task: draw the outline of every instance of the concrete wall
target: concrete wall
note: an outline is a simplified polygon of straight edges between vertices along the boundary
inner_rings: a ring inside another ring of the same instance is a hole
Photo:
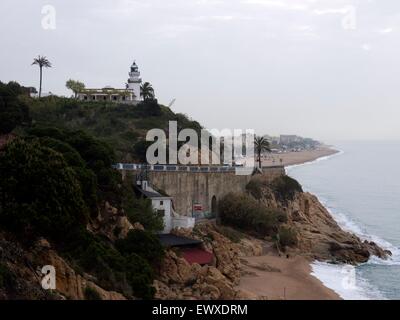
[[[252,177],[250,176],[239,176],[234,173],[202,173],[180,172],[157,172],[153,171],[149,173],[149,179],[153,186],[164,191],[173,198],[174,208],[177,213],[183,215],[191,216],[192,212],[193,204],[201,204],[203,207],[203,212],[212,212],[212,202],[214,196],[217,204],[219,200],[225,195],[230,192],[244,192],[247,184]],[[277,177],[285,174],[284,167],[272,167],[270,168],[263,168],[263,173],[262,178],[268,181],[272,180]]]
[[[174,208],[177,213],[183,215],[192,215],[192,204],[202,204],[204,212],[212,212],[212,199],[215,195],[217,201],[226,194],[230,192],[242,192],[251,177],[249,176],[237,176],[233,173],[201,173],[179,172],[149,172],[149,179],[155,187],[164,191],[173,198]]]

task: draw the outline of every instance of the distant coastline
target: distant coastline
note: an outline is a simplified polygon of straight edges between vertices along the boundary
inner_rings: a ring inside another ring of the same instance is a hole
[[[294,151],[283,153],[272,153],[263,159],[263,166],[271,166],[280,164],[286,166],[298,165],[314,161],[320,158],[330,156],[341,152],[330,146],[323,145],[318,148],[313,150],[307,150],[295,152]]]

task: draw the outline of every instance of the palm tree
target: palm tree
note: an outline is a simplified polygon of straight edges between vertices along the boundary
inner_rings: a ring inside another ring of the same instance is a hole
[[[149,82],[145,82],[141,87],[140,89],[141,91],[140,95],[142,96],[144,101],[151,99],[154,99],[154,90],[152,86]]]
[[[32,64],[33,65],[38,65],[40,69],[40,79],[39,94],[39,98],[41,97],[42,87],[42,71],[43,67],[47,68],[51,68],[52,67],[51,62],[44,56],[40,56],[40,55],[36,58],[35,58]]]
[[[268,140],[263,136],[257,136],[254,138],[255,150],[257,154],[259,164],[259,168],[261,168],[261,154],[266,151],[271,151],[270,148],[270,144]]]

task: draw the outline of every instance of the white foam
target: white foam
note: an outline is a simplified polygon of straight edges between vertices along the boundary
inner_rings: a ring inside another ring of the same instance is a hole
[[[323,199],[318,199],[320,201],[343,230],[347,231],[356,235],[362,240],[366,240],[369,242],[373,242],[375,243],[385,250],[391,251],[392,256],[385,260],[379,258],[372,255],[368,263],[378,265],[400,265],[400,249],[389,242],[377,236],[369,234],[364,227],[360,223],[356,222],[347,215],[336,210],[328,205]]]
[[[320,280],[327,287],[335,291],[342,298],[346,300],[386,299],[382,293],[380,293],[378,289],[374,287],[365,279],[360,276],[360,274],[356,274],[355,279],[356,286],[351,288],[344,288],[341,281],[337,281],[344,278],[343,269],[347,265],[336,265],[320,262],[314,262],[312,265],[313,270],[312,274]],[[379,237],[368,234],[361,224],[357,223],[347,215],[336,210],[328,206],[324,200],[319,198],[320,201],[343,230],[350,232],[358,236],[360,239],[374,242],[384,249],[392,251],[392,256],[385,260],[375,256],[371,256],[367,264],[380,265],[400,265],[400,250],[389,242]]]
[[[348,265],[337,265],[320,262],[314,262],[312,265],[312,275],[319,279],[324,285],[337,293],[343,300],[364,300],[377,299],[382,300],[386,298],[374,287],[370,285],[367,281],[356,274],[356,268]]]

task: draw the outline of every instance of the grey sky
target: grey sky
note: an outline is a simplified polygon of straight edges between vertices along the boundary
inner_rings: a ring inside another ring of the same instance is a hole
[[[0,0],[0,40],[0,81],[16,80],[25,85],[38,86],[38,70],[29,65],[37,54],[45,55],[54,63],[54,68],[45,71],[44,91],[69,95],[64,83],[68,78],[79,79],[89,87],[124,87],[130,63],[136,58],[144,81],[152,82],[160,102],[167,104],[176,97],[173,110],[187,114],[209,128],[252,128],[258,132],[271,134],[292,133],[324,140],[343,139],[400,139],[400,61],[400,4],[398,0],[155,0],[144,1],[122,0],[103,1],[97,0],[78,1]],[[41,25],[43,5],[53,5],[56,10],[56,30],[44,30]]]

